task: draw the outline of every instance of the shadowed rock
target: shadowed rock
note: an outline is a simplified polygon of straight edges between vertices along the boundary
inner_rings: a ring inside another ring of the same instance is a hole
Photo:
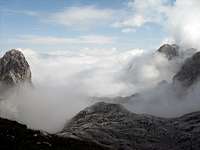
[[[5,54],[0,60],[0,81],[5,84],[8,85],[15,85],[19,83],[26,82],[32,83],[31,82],[31,71],[29,65],[24,56],[22,52],[21,52],[17,50],[13,49],[9,51],[5,53]]]
[[[178,46],[174,44],[170,45],[169,44],[165,44],[163,45],[156,51],[159,52],[162,54],[163,54],[170,60],[175,57],[178,56],[179,56],[179,46]]]
[[[47,133],[41,131],[28,129],[25,125],[20,124],[14,121],[12,121],[5,119],[0,118],[0,149],[3,150],[110,150],[107,148],[99,145],[95,143],[89,141],[85,141],[78,139],[68,137],[66,138],[60,137],[56,135]]]
[[[192,85],[199,79],[200,75],[200,52],[195,53],[192,57],[191,57],[187,59],[186,60],[181,68],[178,72],[173,78],[174,84],[180,84],[182,86],[187,88],[188,87]]]

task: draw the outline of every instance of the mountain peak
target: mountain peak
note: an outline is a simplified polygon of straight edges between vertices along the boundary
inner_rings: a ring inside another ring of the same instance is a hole
[[[156,51],[162,53],[163,54],[170,60],[174,57],[179,56],[179,46],[175,44],[169,45],[171,44],[165,44],[163,45]]]
[[[6,52],[4,56],[1,58],[0,59],[0,81],[4,83],[4,84],[11,85],[15,85],[19,83],[24,82],[26,81],[31,82],[31,72],[30,67],[23,54],[21,51],[15,49],[11,49],[11,50]]]

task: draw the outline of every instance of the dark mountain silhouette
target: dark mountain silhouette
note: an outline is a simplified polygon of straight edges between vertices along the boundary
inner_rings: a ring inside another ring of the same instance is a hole
[[[88,141],[84,141],[80,139],[72,138],[68,137],[64,138],[53,134],[49,134],[41,131],[28,129],[26,126],[16,122],[5,119],[0,118],[0,149],[3,150],[109,150],[109,149],[101,145]]]

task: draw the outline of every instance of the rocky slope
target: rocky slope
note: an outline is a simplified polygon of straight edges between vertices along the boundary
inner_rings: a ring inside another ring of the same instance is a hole
[[[14,121],[12,121],[5,119],[0,118],[0,149],[3,150],[109,150],[109,149],[101,145],[96,144],[91,141],[84,141],[79,139],[67,137],[66,138],[60,137],[56,135],[45,133],[46,132],[37,131],[29,129],[24,125],[18,123]]]
[[[13,49],[9,51],[5,53],[5,54],[0,60],[0,81],[5,84],[8,85],[15,85],[19,83],[26,82],[31,82],[31,71],[29,65],[24,56],[22,52],[21,52],[17,50]]]
[[[85,109],[79,113],[68,122],[62,132],[55,134],[49,134],[45,132],[28,129],[26,126],[10,120],[0,118],[0,149],[5,150],[56,150],[67,150],[65,149],[74,150],[131,150],[135,149],[142,150],[191,150],[200,150],[200,112],[195,112],[176,118],[172,118],[170,119],[157,117],[145,114],[135,114],[130,112],[120,105],[101,102]]]
[[[184,87],[188,87],[194,84],[195,83],[196,83],[200,76],[200,52],[195,53],[192,57],[191,57],[186,60],[181,68],[178,72],[173,78],[173,80],[175,84],[179,84]]]
[[[193,113],[177,118],[168,119],[142,114],[136,114],[132,113],[127,110],[122,106],[118,104],[112,104],[100,102],[92,106],[87,108],[79,113],[68,122],[63,130],[59,135],[64,137],[68,137],[72,136],[78,138],[88,141],[92,141],[101,145],[109,147],[114,150],[130,150],[134,149],[143,150],[183,150],[183,149],[187,150],[191,149],[196,150],[200,150],[200,112]]]

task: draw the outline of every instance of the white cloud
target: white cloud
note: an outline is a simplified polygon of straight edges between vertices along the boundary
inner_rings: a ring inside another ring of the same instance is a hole
[[[122,21],[123,22],[117,22],[113,24],[114,27],[119,28],[127,27],[128,29],[133,28],[139,27],[145,23],[146,21],[143,16],[139,15],[135,16],[132,16],[128,18],[127,19]]]
[[[164,21],[165,16],[165,12],[167,11],[169,6],[166,1],[160,0],[130,0],[128,4],[128,9],[125,16],[119,21],[116,22],[112,25],[117,28],[121,28],[123,32],[127,32],[134,31],[134,29],[136,29],[142,26],[147,23],[160,23],[163,21]]]
[[[7,9],[3,9],[1,10],[0,11],[3,15],[4,14],[13,15],[13,14],[17,15],[21,15],[34,16],[39,17],[40,15],[38,12],[29,10],[17,10]]]
[[[190,47],[200,47],[199,40],[200,42],[200,1],[198,0],[176,0],[175,4],[174,5],[167,14],[168,16],[168,27],[171,32],[177,43]]]
[[[22,50],[30,64],[33,73],[33,77],[34,83],[49,84],[49,83],[64,84],[68,83],[70,81],[77,81],[84,84],[87,88],[86,87],[87,91],[90,96],[99,95],[105,96],[108,95],[118,95],[122,90],[125,91],[126,86],[120,81],[116,81],[116,77],[123,67],[127,65],[127,63],[135,57],[137,57],[143,54],[143,49],[134,49],[126,51],[120,51],[115,48],[108,49],[98,48],[94,49],[86,48],[79,51],[56,51],[48,52],[47,55],[49,57],[43,57],[38,52],[28,49],[22,49]]]
[[[110,21],[112,19],[113,15],[113,10],[109,9],[103,9],[97,8],[93,6],[83,6],[79,7],[69,7],[65,9],[64,10],[50,15],[49,20],[49,21],[53,21],[55,23],[60,24],[66,26],[70,26],[74,27],[75,26],[81,28],[85,28],[92,27],[92,25],[104,24],[106,21]]]
[[[115,42],[115,38],[114,37],[99,35],[85,35],[77,37],[69,38],[62,37],[46,36],[41,36],[27,35],[23,35],[25,36],[20,36],[16,39],[13,42],[29,44],[33,44],[48,45],[65,44],[95,44],[99,45],[104,44],[111,44]]]
[[[169,44],[175,44],[176,43],[173,37],[168,37],[164,38],[158,46],[168,43]]]

